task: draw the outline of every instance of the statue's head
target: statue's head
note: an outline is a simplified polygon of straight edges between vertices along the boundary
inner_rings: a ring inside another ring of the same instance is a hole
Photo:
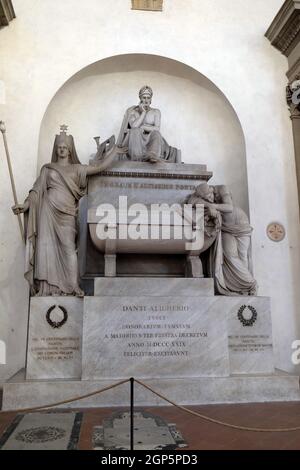
[[[206,183],[203,183],[199,185],[196,190],[196,195],[202,199],[208,202],[213,203],[214,201],[214,188]]]
[[[217,185],[215,186],[214,187],[214,198],[216,203],[218,204],[222,203],[222,202],[226,196],[228,196],[232,197],[230,192],[227,186],[225,185]]]
[[[153,93],[152,88],[146,85],[147,86],[144,86],[140,89],[139,96],[141,104],[142,104],[146,107],[150,107],[152,101]]]
[[[66,130],[67,126],[61,126],[61,133],[58,135],[56,135],[53,151],[52,158],[52,163],[56,162],[60,159],[68,159],[70,164],[76,164],[80,163],[77,154],[75,147],[74,142],[73,136],[67,135]]]
[[[56,153],[58,158],[63,159],[70,158],[71,154],[71,146],[69,137],[65,134],[60,134],[56,142]]]

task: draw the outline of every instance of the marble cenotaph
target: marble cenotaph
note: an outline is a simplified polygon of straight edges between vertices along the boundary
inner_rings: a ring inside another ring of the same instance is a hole
[[[24,204],[12,208],[16,214],[24,213],[26,225],[26,276],[31,292],[26,370],[21,371],[4,385],[3,410],[9,410],[42,405],[89,393],[125,378],[135,377],[142,380],[177,403],[184,404],[284,401],[300,399],[298,378],[274,370],[271,311],[271,299],[258,296],[258,286],[253,274],[251,250],[251,227],[247,215],[232,198],[230,190],[226,185],[211,185],[212,174],[204,164],[182,164],[180,150],[171,146],[161,134],[161,112],[151,107],[153,91],[148,85],[140,90],[138,105],[128,108],[124,116],[118,140],[113,136],[101,144],[97,138],[97,151],[88,165],[82,165],[77,156],[74,141],[63,125],[60,135],[56,136],[51,163],[43,167]],[[128,405],[129,387],[125,384],[108,392],[68,405],[73,407]],[[140,386],[136,386],[136,405],[164,405],[162,401]]]

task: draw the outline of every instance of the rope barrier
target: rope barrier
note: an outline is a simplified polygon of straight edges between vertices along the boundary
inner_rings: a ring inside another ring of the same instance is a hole
[[[91,397],[106,391],[117,387],[123,384],[130,382],[130,378],[125,380],[121,381],[109,386],[91,393],[80,396],[66,400],[46,405],[36,407],[20,409],[16,410],[10,410],[0,411],[0,413],[8,413],[12,412],[25,413],[34,412],[42,410],[59,406],[65,404],[71,403],[77,401],[83,400],[83,399]]]
[[[300,431],[300,427],[284,428],[259,428],[236,425],[212,418],[206,415],[193,411],[186,407],[178,404],[161,394],[145,383],[137,379],[126,379],[96,391],[87,394],[62,401],[46,405],[36,407],[13,410],[0,411],[0,414],[13,412],[24,413],[34,412],[43,410],[82,400],[96,395],[112,389],[129,382],[132,380],[163,400],[180,410],[185,412],[191,415],[212,423],[233,429],[251,432],[261,432],[265,433],[268,432],[272,433],[293,432]]]
[[[236,425],[224,422],[193,411],[183,406],[177,404],[160,393],[156,391],[149,386],[139,380],[135,379],[135,382],[147,389],[160,398],[165,401],[179,409],[192,415],[198,417],[202,418],[203,420],[211,422],[215,424],[220,425],[227,427],[244,431],[259,432],[265,432],[263,433],[270,432],[270,433],[291,432],[300,431],[300,427],[288,428],[256,428]]]

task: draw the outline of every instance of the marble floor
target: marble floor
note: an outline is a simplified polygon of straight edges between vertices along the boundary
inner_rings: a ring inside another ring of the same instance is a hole
[[[228,428],[204,421],[200,418],[189,415],[172,407],[148,408],[144,407],[143,411],[152,413],[161,418],[168,423],[174,423],[187,445],[184,450],[266,450],[300,450],[300,431],[280,433],[262,433],[243,431]],[[281,428],[300,427],[300,403],[272,403],[224,405],[189,407],[193,410],[219,420],[238,425],[250,427]],[[82,450],[89,450],[93,448],[93,432],[95,427],[102,425],[103,420],[111,417],[112,413],[123,410],[120,408],[103,408],[99,409],[87,409],[77,410],[83,412],[78,448]],[[16,413],[5,412],[0,414],[0,440],[5,431],[16,417]]]

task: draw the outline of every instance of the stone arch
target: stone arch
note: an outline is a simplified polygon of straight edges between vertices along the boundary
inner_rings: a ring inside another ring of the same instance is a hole
[[[84,68],[74,75],[59,88],[47,107],[41,125],[39,143],[38,169],[49,160],[52,150],[54,136],[58,131],[60,124],[66,123],[75,139],[78,152],[83,163],[87,163],[90,155],[96,150],[93,137],[99,135],[104,139],[119,132],[124,112],[131,105],[137,103],[139,87],[147,83],[154,89],[153,106],[162,109],[162,132],[170,144],[181,149],[183,162],[206,164],[209,170],[214,172],[213,184],[228,184],[236,202],[248,212],[248,192],[246,150],[244,134],[240,121],[233,107],[222,91],[208,78],[187,64],[161,56],[148,54],[123,54],[109,57],[96,62]]]

